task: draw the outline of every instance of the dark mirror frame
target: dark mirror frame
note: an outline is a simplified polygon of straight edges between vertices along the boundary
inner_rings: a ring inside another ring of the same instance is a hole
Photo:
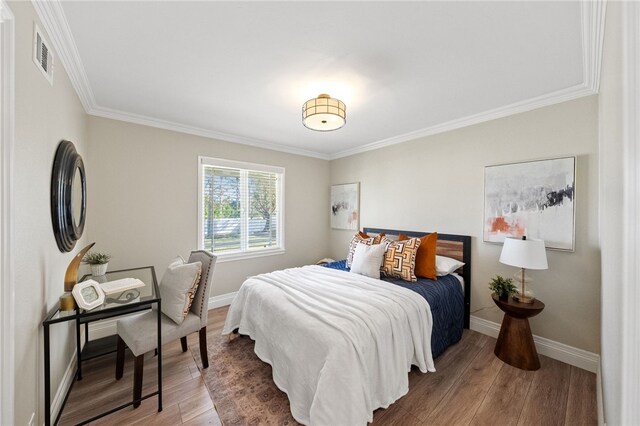
[[[58,146],[54,159],[51,184],[51,209],[53,229],[58,248],[64,253],[72,250],[82,235],[84,229],[86,216],[86,177],[84,165],[82,158],[77,152],[73,143],[64,139]],[[81,189],[81,201],[80,218],[74,218],[74,210],[73,189],[76,170],[79,170]]]

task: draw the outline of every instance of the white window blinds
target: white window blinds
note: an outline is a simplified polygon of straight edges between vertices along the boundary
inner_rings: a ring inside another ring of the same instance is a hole
[[[200,171],[201,181],[200,246],[217,254],[230,254],[253,253],[283,248],[282,239],[282,183],[284,176],[284,169],[267,166],[207,158],[201,158]]]

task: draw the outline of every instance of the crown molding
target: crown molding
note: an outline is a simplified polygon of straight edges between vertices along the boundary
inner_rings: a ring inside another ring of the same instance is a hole
[[[86,112],[89,113],[96,105],[94,96],[74,39],[63,9],[60,1],[43,1],[31,0],[34,8],[41,21],[43,27],[57,51],[60,62],[64,67],[79,98]]]
[[[33,5],[51,42],[55,48],[77,94],[87,114],[122,121],[168,130],[241,144],[298,155],[328,160],[328,154],[277,144],[253,138],[219,132],[141,115],[115,110],[97,105],[82,61],[62,6],[60,0],[42,1],[32,0]]]
[[[600,0],[594,1],[582,0],[582,25],[583,59],[583,72],[585,85],[595,93],[599,92],[600,79],[604,38],[604,33],[606,9],[606,0]]]
[[[530,99],[508,105],[450,121],[426,128],[386,139],[351,149],[342,151],[332,155],[330,159],[332,160],[414,140],[424,137],[442,133],[485,122],[552,105],[595,94],[595,92],[584,84],[580,84],[575,86]]]
[[[331,160],[349,156],[445,132],[544,107],[568,101],[582,97],[597,94],[599,90],[606,9],[606,0],[582,0],[581,5],[583,65],[583,83],[572,87],[479,113],[407,133],[336,153],[330,156]]]
[[[606,6],[606,0],[582,0],[581,4],[583,65],[583,83],[572,87],[508,105],[403,134],[332,154],[328,154],[283,145],[238,135],[229,134],[108,108],[97,105],[62,7],[59,0],[44,1],[32,0],[35,9],[43,25],[59,55],[60,61],[65,68],[87,114],[127,122],[194,135],[325,160],[332,160],[409,141],[516,114],[598,93],[599,88]]]
[[[91,115],[121,121],[188,134],[235,143],[292,154],[328,160],[330,159],[328,154],[267,142],[262,140],[209,130],[151,117],[129,113],[102,107],[96,107],[87,113]]]

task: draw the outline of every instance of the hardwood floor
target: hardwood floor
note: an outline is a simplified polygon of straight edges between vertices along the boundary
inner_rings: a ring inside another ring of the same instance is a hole
[[[596,379],[594,374],[541,355],[541,369],[534,372],[520,370],[503,363],[493,353],[496,339],[466,329],[462,341],[451,347],[435,361],[437,372],[424,375],[414,368],[409,374],[410,392],[388,408],[376,410],[373,424],[381,425],[597,425],[596,402]],[[222,425],[190,351],[182,353],[179,340],[163,346],[163,411],[158,414],[156,397],[145,400],[138,409],[127,408],[99,420],[94,424],[108,425]],[[85,379],[74,384],[60,421],[61,425],[74,424],[97,413],[131,400],[133,379],[133,358],[127,350],[124,377],[115,382],[115,354],[88,361],[83,369]],[[228,308],[224,307],[209,311],[208,335],[220,334]],[[156,388],[156,363],[148,359],[145,363],[143,394]],[[198,344],[198,336],[196,332],[188,338],[189,346]]]

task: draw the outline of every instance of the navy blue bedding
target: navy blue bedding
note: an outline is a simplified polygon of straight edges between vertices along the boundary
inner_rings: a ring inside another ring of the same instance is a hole
[[[451,345],[459,341],[462,336],[464,320],[464,296],[462,287],[459,280],[454,275],[447,275],[434,280],[419,278],[417,282],[409,282],[394,278],[382,278],[383,280],[417,292],[427,300],[431,309],[433,320],[433,327],[431,340],[432,352],[434,358],[440,355]],[[323,266],[338,270],[349,271],[350,269],[346,267],[346,260],[340,260]]]

